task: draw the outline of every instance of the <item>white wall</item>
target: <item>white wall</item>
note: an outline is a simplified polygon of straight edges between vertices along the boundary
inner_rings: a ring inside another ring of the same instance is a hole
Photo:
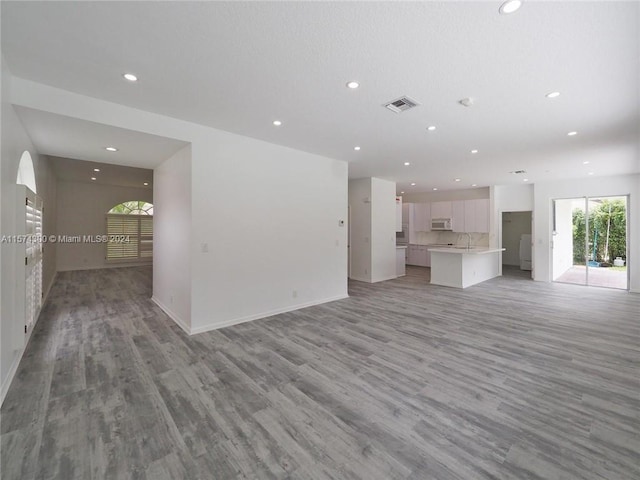
[[[153,277],[153,300],[187,332],[191,330],[191,245],[192,241],[191,226],[192,222],[191,209],[191,146],[189,145],[178,152],[154,170],[154,244]]]
[[[192,216],[193,220],[192,267],[192,332],[198,332],[346,297],[347,293],[347,227],[347,163],[243,137],[211,130],[218,133],[207,142],[194,143],[192,149]],[[200,251],[203,243],[210,245],[207,253]]]
[[[397,277],[396,270],[396,236],[395,227],[396,223],[395,182],[375,178],[371,178],[371,270],[372,274],[371,281],[375,282],[387,280]]]
[[[628,262],[630,274],[630,288],[632,292],[640,293],[640,174],[591,178],[537,183],[534,185],[535,199],[534,224],[534,252],[535,280],[550,281],[552,272],[552,262],[550,246],[552,235],[552,222],[551,211],[553,199],[564,198],[572,198],[584,196],[613,196],[630,195],[629,204],[629,223]]]
[[[48,160],[38,155],[10,102],[12,83],[12,78],[2,57],[1,80],[1,142],[0,181],[1,209],[0,231],[1,235],[11,235],[16,233],[17,190],[16,183],[19,162],[23,152],[28,149],[33,159],[38,195],[42,197],[44,204],[43,233],[48,235],[55,232],[55,182]],[[25,294],[25,286],[16,284],[16,268],[23,268],[24,262],[17,245],[4,243],[0,247],[0,280],[1,284],[0,311],[0,401],[4,398],[23,352],[26,340],[22,341],[25,322],[24,304],[15,300]],[[44,247],[43,270],[43,291],[47,293],[54,278],[56,269],[55,262],[56,247],[48,245]]]
[[[150,187],[146,188],[123,187],[91,183],[58,181],[57,190],[57,235],[62,236],[89,235],[93,236],[106,234],[106,213],[114,206],[127,200],[142,200],[153,204],[153,192]],[[58,243],[57,248],[57,271],[82,270],[86,269],[107,268],[118,266],[133,266],[137,263],[110,264],[105,261],[106,247],[104,243],[85,243]],[[138,264],[149,264],[148,260]]]
[[[350,213],[350,278],[361,281],[367,282],[371,282],[371,239],[372,217],[371,190],[371,178],[352,180],[348,182],[348,198]]]
[[[490,191],[489,187],[479,187],[481,188],[463,189],[457,190],[435,191],[427,192],[403,194],[403,203],[428,203],[442,201],[469,200],[478,199],[485,199],[490,198]]]
[[[502,258],[502,264],[507,265],[520,266],[520,261],[519,251],[520,245],[520,239],[522,234],[531,234],[532,226],[532,216],[531,212],[502,212],[502,247],[506,249],[503,253]]]
[[[572,206],[573,201],[570,199],[556,201],[556,230],[552,239],[552,279],[555,280],[573,266],[573,229]]]
[[[192,202],[191,255],[191,331],[197,332],[347,296],[347,272],[346,227],[337,224],[347,216],[347,163],[337,161],[188,122],[81,95],[14,77],[13,103],[25,107],[189,142],[192,146],[191,181]],[[201,253],[201,243],[209,243],[209,253]]]

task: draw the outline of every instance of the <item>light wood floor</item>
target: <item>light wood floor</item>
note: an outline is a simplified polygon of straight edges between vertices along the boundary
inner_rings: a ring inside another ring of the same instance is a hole
[[[149,300],[151,269],[137,268],[61,273],[58,278],[1,411],[2,479],[202,479],[467,480],[490,479],[609,480],[640,479],[640,296],[624,292],[503,277],[463,290],[427,285],[427,269],[417,267],[403,278],[378,284],[350,283],[351,298],[188,338]]]

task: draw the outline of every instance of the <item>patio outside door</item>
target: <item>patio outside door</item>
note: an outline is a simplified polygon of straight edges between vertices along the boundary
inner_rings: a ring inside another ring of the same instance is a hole
[[[588,197],[554,200],[553,217],[553,280],[560,282],[612,288],[628,289],[627,240],[627,196],[613,196],[611,197]]]

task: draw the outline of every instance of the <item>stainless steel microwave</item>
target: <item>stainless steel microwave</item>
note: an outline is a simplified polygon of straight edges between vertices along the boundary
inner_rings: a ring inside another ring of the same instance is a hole
[[[431,231],[435,230],[450,231],[452,230],[452,218],[435,218],[431,220]]]

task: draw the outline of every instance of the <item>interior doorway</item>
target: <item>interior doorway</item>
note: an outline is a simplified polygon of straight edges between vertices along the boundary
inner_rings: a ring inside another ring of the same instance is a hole
[[[628,196],[608,196],[606,197],[585,197],[553,200],[553,237],[552,241],[553,261],[553,280],[559,282],[622,289],[628,289],[628,276],[630,267],[627,263],[627,232]]]
[[[514,276],[531,279],[533,275],[532,256],[532,211],[510,211],[508,212],[502,212],[502,241],[501,246],[506,249],[502,254],[502,276]]]

